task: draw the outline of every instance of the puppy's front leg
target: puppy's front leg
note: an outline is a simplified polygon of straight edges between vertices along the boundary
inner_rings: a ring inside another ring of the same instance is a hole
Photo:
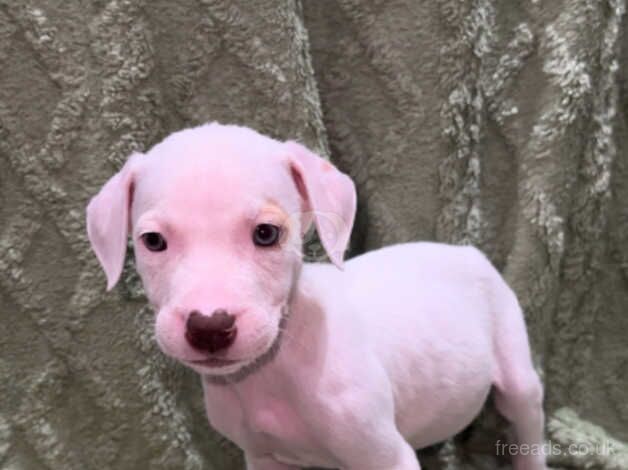
[[[342,470],[380,470],[384,469],[391,470],[422,470],[414,450],[403,438],[402,436],[397,433],[392,438],[392,442],[382,443],[377,443],[373,442],[369,451],[359,454],[355,453],[352,455],[348,454],[341,460],[343,461]]]
[[[380,386],[379,390],[371,388],[372,393],[362,393],[358,391],[345,394],[344,399],[336,396],[334,404],[323,411],[327,422],[326,447],[339,463],[342,470],[420,470],[421,468],[414,450],[396,428],[394,417],[394,408],[391,394],[384,391],[386,387]],[[383,379],[379,384],[386,384]]]
[[[300,470],[298,467],[290,466],[279,462],[273,458],[269,456],[254,456],[249,453],[245,452],[246,469],[249,470]]]
[[[342,470],[420,470],[421,468],[414,450],[398,430],[395,421],[395,406],[392,385],[386,372],[376,356],[363,351],[358,358],[349,356],[345,360],[346,364],[361,364],[363,368],[342,369],[339,361],[334,372],[332,386],[320,389],[318,406],[307,411],[311,424],[316,431],[320,440]]]

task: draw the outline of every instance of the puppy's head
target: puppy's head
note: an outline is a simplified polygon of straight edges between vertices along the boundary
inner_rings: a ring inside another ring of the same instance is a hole
[[[300,271],[302,237],[313,220],[323,245],[333,263],[341,267],[355,212],[356,199],[353,182],[334,167],[299,144],[292,142],[281,143],[245,128],[214,124],[174,133],[145,154],[133,154],[120,172],[113,176],[90,202],[87,209],[87,225],[90,242],[106,274],[109,290],[115,285],[122,271],[127,237],[132,235],[137,267],[149,300],[156,310],[156,339],[164,352],[202,373],[213,375],[232,374],[254,362],[272,349],[278,339],[284,313]]]

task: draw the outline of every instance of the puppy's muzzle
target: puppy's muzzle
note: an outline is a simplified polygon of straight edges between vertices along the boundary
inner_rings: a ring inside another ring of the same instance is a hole
[[[198,350],[213,353],[226,349],[233,344],[237,333],[237,328],[235,325],[235,316],[230,314],[225,309],[218,309],[209,316],[203,314],[196,310],[191,312],[188,317],[186,324],[185,338],[192,347]]]

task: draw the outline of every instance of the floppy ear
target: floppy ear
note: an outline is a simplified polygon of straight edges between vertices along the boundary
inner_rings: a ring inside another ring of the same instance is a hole
[[[292,175],[298,190],[304,202],[305,210],[304,225],[313,217],[321,242],[330,259],[338,268],[342,270],[344,253],[347,248],[354,220],[356,209],[356,191],[352,180],[345,174],[341,172],[330,163],[296,142],[286,142],[285,144],[289,157]]]
[[[134,177],[134,161],[139,154],[133,154],[119,172],[109,179],[97,195],[92,198],[87,207],[87,233],[92,247],[107,277],[107,290],[111,290],[117,282],[121,274],[123,267],[129,228],[129,215]]]

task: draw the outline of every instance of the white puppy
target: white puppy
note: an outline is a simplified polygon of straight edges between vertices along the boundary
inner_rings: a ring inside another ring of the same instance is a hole
[[[278,142],[248,129],[215,123],[175,133],[145,154],[135,154],[90,203],[87,212],[89,238],[108,278],[108,288],[114,287],[121,273],[128,233],[133,237],[137,266],[150,301],[156,310],[156,338],[163,351],[202,374],[208,416],[212,426],[243,448],[249,470],[286,470],[312,466],[358,470],[419,470],[414,450],[441,441],[462,430],[475,418],[493,388],[498,410],[512,423],[518,443],[541,447],[543,436],[542,386],[532,364],[524,320],[515,295],[485,257],[474,248],[422,242],[392,246],[350,260],[341,268],[355,213],[356,197],[353,184],[347,176],[299,144]],[[326,251],[334,264],[302,264],[301,239],[313,218]],[[544,456],[528,451],[513,457],[516,470],[544,470]]]

